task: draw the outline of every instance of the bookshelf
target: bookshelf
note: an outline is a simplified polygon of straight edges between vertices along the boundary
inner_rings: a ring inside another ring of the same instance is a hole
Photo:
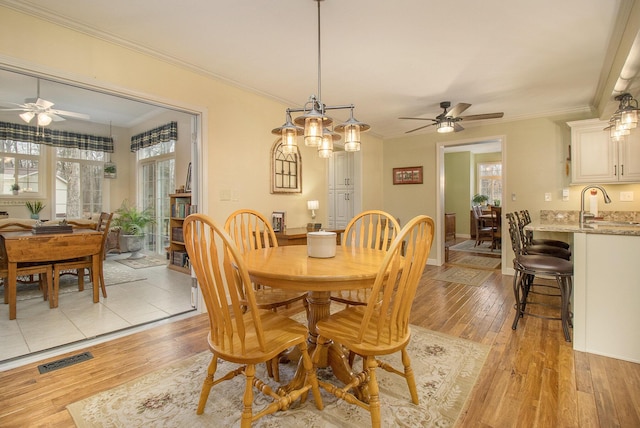
[[[171,213],[170,218],[169,243],[169,261],[168,268],[174,270],[185,273],[190,274],[190,267],[183,236],[183,225],[184,219],[192,212],[191,197],[191,193],[178,193],[174,194],[170,194],[170,205]]]

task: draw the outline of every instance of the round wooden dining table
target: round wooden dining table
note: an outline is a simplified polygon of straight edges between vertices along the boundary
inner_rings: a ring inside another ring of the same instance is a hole
[[[316,322],[330,315],[331,291],[368,288],[372,287],[386,252],[379,250],[337,246],[335,258],[315,258],[307,256],[307,245],[296,245],[254,250],[243,254],[250,277],[254,283],[277,288],[302,291],[308,291],[307,299],[309,306],[308,326],[309,332],[309,347],[310,353],[316,348],[317,342]],[[345,382],[351,380],[352,372],[341,347],[331,343],[324,343],[321,352],[318,367],[331,366],[336,377]]]

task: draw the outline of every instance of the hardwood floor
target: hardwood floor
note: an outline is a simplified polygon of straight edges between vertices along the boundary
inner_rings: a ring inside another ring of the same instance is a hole
[[[564,341],[559,322],[529,316],[522,319],[516,331],[510,329],[514,314],[511,277],[501,275],[499,269],[480,287],[464,285],[429,279],[433,274],[448,268],[467,253],[451,251],[448,264],[441,267],[427,266],[412,311],[412,323],[437,331],[491,345],[491,350],[477,384],[459,421],[461,427],[640,427],[640,365],[604,357],[573,351],[570,343]],[[205,314],[192,317],[87,348],[95,356],[92,360],[40,375],[35,363],[0,373],[0,427],[49,426],[74,426],[65,405],[123,383],[206,349],[208,322]],[[295,307],[290,312],[298,311],[302,307]]]

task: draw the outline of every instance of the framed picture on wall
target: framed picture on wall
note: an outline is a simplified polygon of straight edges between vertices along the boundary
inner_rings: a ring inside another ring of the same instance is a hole
[[[393,168],[393,184],[423,184],[423,166],[414,166],[416,167],[411,167]]]

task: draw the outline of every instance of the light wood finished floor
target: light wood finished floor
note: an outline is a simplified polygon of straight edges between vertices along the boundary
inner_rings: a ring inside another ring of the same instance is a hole
[[[640,365],[594,355],[576,352],[563,339],[559,322],[529,317],[523,318],[517,331],[512,331],[513,307],[511,277],[501,275],[498,269],[481,288],[432,280],[429,276],[446,268],[468,254],[451,251],[449,264],[441,267],[428,266],[413,307],[412,323],[437,331],[491,345],[491,351],[466,409],[459,422],[464,427],[640,427]],[[92,360],[41,375],[37,371],[38,362],[0,373],[0,427],[51,426],[74,426],[65,408],[67,404],[123,383],[206,349],[207,319],[203,314],[192,317],[87,348],[95,356]]]

